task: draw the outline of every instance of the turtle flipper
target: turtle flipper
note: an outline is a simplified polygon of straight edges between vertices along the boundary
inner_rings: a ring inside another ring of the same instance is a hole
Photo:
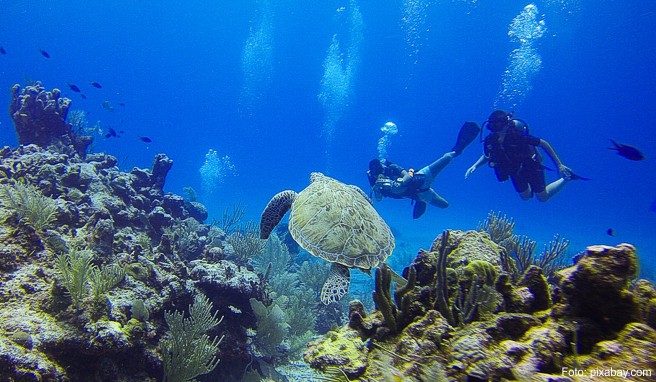
[[[275,227],[290,208],[297,194],[292,190],[285,190],[277,194],[269,201],[262,214],[260,224],[260,239],[268,239],[271,233]]]
[[[333,302],[338,302],[348,291],[350,283],[350,272],[348,267],[337,263],[332,263],[329,275],[322,288],[321,295],[321,300],[326,306]]]

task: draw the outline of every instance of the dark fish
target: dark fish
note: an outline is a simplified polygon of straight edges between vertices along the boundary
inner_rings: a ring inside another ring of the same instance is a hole
[[[105,136],[105,138],[109,138],[114,137],[119,138],[122,136],[119,134],[123,134],[125,132],[121,130],[117,133],[112,127],[108,127],[108,132]]]
[[[608,228],[610,229],[607,229],[606,233],[610,236],[615,236],[615,232],[614,232],[613,228]]]
[[[607,149],[616,150],[619,155],[627,159],[635,161],[644,160],[645,156],[640,152],[640,150],[635,147],[627,145],[621,144],[616,143],[615,141],[611,139],[611,143],[615,146]]]
[[[80,94],[81,98],[86,99],[87,99],[86,95],[85,95],[81,93]]]
[[[42,56],[46,58],[50,58],[50,54],[46,51],[42,49],[39,49],[40,52]]]
[[[126,104],[122,102],[118,104],[120,105],[118,106],[122,106],[122,107],[126,106]]]
[[[100,83],[93,81],[90,82],[91,86],[92,86],[99,89],[103,87],[102,86]]]
[[[0,54],[5,54],[7,53],[5,49],[2,47],[0,47]]]
[[[147,143],[151,143],[152,141],[153,140],[148,137],[144,136],[139,136],[138,138],[142,141]]]
[[[82,91],[77,86],[73,84],[67,83],[68,87],[73,91],[79,93]]]

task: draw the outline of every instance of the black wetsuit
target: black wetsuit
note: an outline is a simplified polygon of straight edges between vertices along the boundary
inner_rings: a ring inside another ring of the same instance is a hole
[[[526,191],[529,185],[534,193],[539,193],[545,190],[546,182],[541,157],[536,148],[540,143],[541,139],[527,134],[516,128],[510,128],[507,129],[503,142],[499,142],[500,138],[500,134],[495,132],[487,136],[485,140],[485,154],[489,159],[489,165],[495,169],[495,173],[499,181],[504,181],[510,178],[516,191],[520,193]]]
[[[415,199],[418,191],[418,184],[412,180],[404,185],[399,185],[396,180],[403,177],[404,168],[392,162],[387,160],[383,168],[382,176],[395,184],[388,187],[381,187],[380,191],[383,197],[401,199],[406,198]],[[378,179],[370,177],[369,182],[373,187]]]

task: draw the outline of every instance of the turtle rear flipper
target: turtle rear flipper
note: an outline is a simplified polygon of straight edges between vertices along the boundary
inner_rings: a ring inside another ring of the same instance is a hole
[[[268,203],[262,214],[260,224],[260,239],[268,239],[271,233],[275,227],[290,208],[297,194],[292,190],[285,190],[275,195]]]
[[[337,302],[348,292],[350,283],[350,272],[348,267],[338,263],[332,263],[329,275],[322,288],[321,295],[321,300],[326,306],[333,302]]]

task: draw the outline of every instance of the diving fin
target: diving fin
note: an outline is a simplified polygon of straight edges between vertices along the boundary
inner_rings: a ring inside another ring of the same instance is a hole
[[[456,156],[460,155],[465,148],[472,142],[476,139],[480,131],[480,128],[476,122],[469,121],[464,123],[459,132],[456,143],[452,150],[455,151]]]
[[[417,200],[415,203],[413,211],[413,219],[416,219],[422,216],[425,212],[427,208],[427,203],[422,201]]]
[[[574,173],[575,172],[570,172],[570,180],[591,180],[591,178],[584,177]]]

